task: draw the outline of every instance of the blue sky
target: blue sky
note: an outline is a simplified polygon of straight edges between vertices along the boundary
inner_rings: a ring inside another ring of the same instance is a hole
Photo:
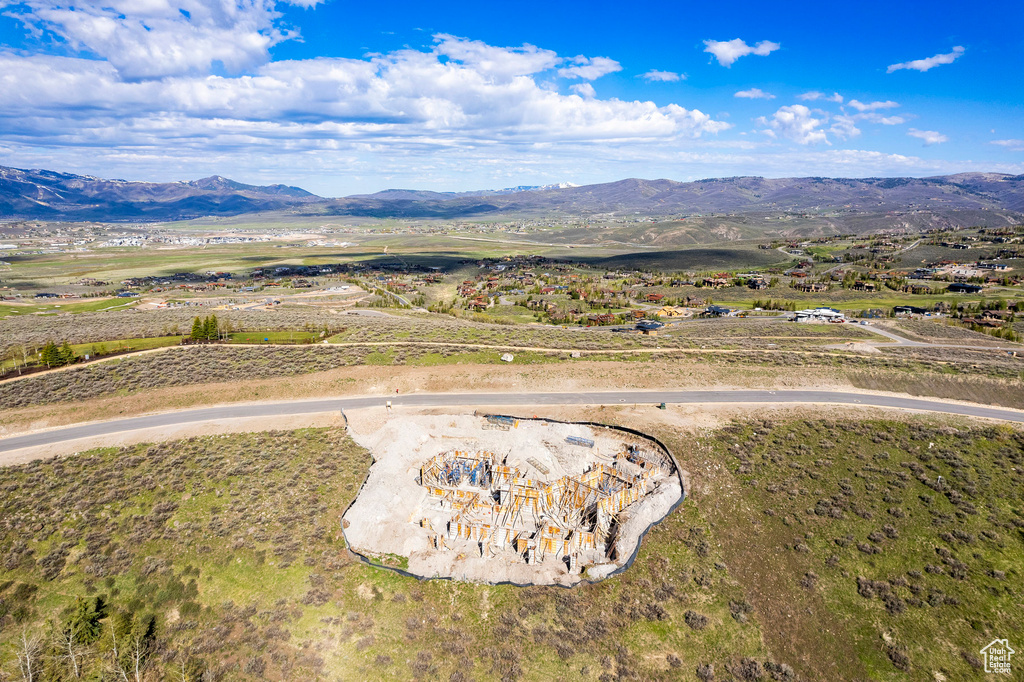
[[[922,176],[969,171],[1024,173],[1024,2],[945,2],[775,3],[447,3],[239,0],[34,0],[0,4],[0,164],[145,180],[180,180],[218,173],[244,182],[296,184],[328,197],[398,187],[454,191],[561,182],[583,184],[632,177],[690,179],[733,175]]]

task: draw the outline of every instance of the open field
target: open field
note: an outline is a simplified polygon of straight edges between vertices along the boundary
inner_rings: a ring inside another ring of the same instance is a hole
[[[124,299],[105,297],[103,298],[80,301],[53,303],[54,304],[33,302],[17,303],[0,303],[0,319],[24,315],[47,314],[74,314],[92,312],[115,311],[129,309],[138,303],[137,299]]]
[[[229,340],[240,343],[301,343],[322,338],[332,343],[433,342],[455,344],[483,344],[560,349],[626,349],[733,345],[761,347],[770,342],[793,347],[803,345],[816,346],[873,338],[870,333],[851,325],[797,325],[780,320],[751,319],[715,320],[691,320],[664,329],[659,337],[612,333],[607,327],[585,331],[544,325],[515,326],[491,324],[441,315],[407,314],[369,316],[340,315],[324,309],[307,306],[283,306],[268,310],[213,310],[224,327],[230,329]],[[189,333],[194,317],[209,314],[208,309],[186,307],[170,309],[53,317],[29,317],[0,320],[0,354],[25,350],[31,355],[48,341],[69,341],[78,355],[92,353],[93,344],[102,344],[109,350],[129,345],[142,349],[176,344],[171,341]]]
[[[1022,434],[998,427],[971,428],[870,421],[856,423],[809,420],[789,423],[750,423],[724,429],[698,456],[709,496],[727,486],[730,493],[714,500],[708,509],[726,564],[741,583],[757,587],[747,596],[760,612],[770,612],[777,629],[766,631],[768,645],[820,670],[815,679],[973,679],[981,668],[979,650],[1000,632],[1019,632],[1024,625],[1019,608],[1021,532],[1019,464],[1024,453]],[[834,673],[821,675],[823,658],[838,662]]]
[[[300,338],[306,339],[313,330],[339,329],[349,322],[345,318],[314,307],[288,307],[284,309],[223,311],[206,308],[185,307],[158,310],[136,311],[115,311],[99,314],[86,314],[71,316],[30,316],[0,320],[0,354],[15,346],[39,348],[49,340],[59,343],[65,340],[75,346],[86,347],[94,343],[104,343],[111,347],[118,341],[129,340],[142,344],[143,340],[157,337],[178,338],[189,334],[194,318],[215,314],[221,322],[240,332],[239,341],[260,334],[257,342],[268,336],[267,332],[285,332],[273,338],[286,342]]]
[[[948,322],[944,320],[899,320],[888,326],[898,333],[914,340],[935,343],[974,344],[982,346],[1007,346],[1006,340],[994,338],[986,334],[974,331],[953,322]]]
[[[1013,604],[1019,578],[1021,517],[1014,510],[1021,482],[1003,473],[1024,454],[1021,433],[999,426],[939,426],[929,418],[855,422],[777,416],[720,429],[676,416],[675,409],[628,420],[666,442],[692,476],[690,500],[646,536],[636,564],[619,578],[572,590],[417,581],[351,561],[340,541],[339,517],[366,474],[370,458],[340,433],[324,429],[212,437],[118,449],[0,469],[6,490],[0,545],[4,568],[0,671],[14,672],[13,645],[23,632],[40,635],[41,657],[52,670],[72,661],[46,656],[54,623],[69,623],[78,597],[101,634],[76,650],[84,670],[110,663],[110,623],[119,637],[142,632],[148,669],[170,675],[180,669],[222,680],[280,677],[494,679],[697,679],[713,665],[717,679],[933,679],[935,671],[955,680],[973,676],[979,649],[995,636],[1024,627]],[[77,511],[62,515],[52,501],[61,497]],[[592,417],[616,423],[614,407]],[[946,645],[929,647],[937,632]],[[92,612],[97,595],[105,606]]]
[[[11,269],[2,273],[4,282],[30,292],[70,284],[83,278],[117,282],[132,277],[168,275],[177,272],[229,271],[238,274],[260,267],[348,262],[357,263],[394,262],[397,256],[410,265],[440,268],[445,271],[459,271],[467,259],[472,261],[528,253],[575,261],[597,268],[644,268],[664,270],[757,268],[781,264],[792,260],[775,251],[759,250],[755,244],[720,243],[676,249],[638,250],[627,245],[610,243],[579,246],[570,240],[568,244],[549,244],[520,238],[463,238],[441,234],[420,235],[359,232],[337,236],[353,245],[345,247],[320,247],[295,244],[287,246],[265,242],[206,246],[200,249],[186,247],[164,248],[111,248],[76,254],[28,254],[5,256]]]

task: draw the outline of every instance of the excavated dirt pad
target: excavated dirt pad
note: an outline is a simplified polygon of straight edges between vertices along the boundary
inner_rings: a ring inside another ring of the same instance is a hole
[[[408,557],[408,572],[425,577],[447,577],[476,582],[511,582],[521,584],[573,584],[581,580],[579,573],[569,573],[565,563],[551,556],[532,566],[511,550],[482,558],[476,541],[456,541],[450,549],[434,549],[429,542],[430,532],[419,525],[425,517],[443,534],[446,520],[417,480],[422,463],[451,448],[467,452],[490,451],[531,478],[552,481],[566,475],[581,475],[594,461],[609,465],[627,442],[637,443],[652,451],[653,444],[627,434],[576,424],[556,424],[525,419],[511,430],[484,429],[485,419],[469,414],[426,414],[370,409],[351,413],[349,426],[352,438],[372,452],[375,460],[363,489],[344,517],[346,538],[354,550],[371,557]],[[654,522],[664,517],[682,494],[674,473],[666,472],[653,479],[648,494],[619,513],[620,524],[617,562],[591,557],[590,578],[601,578],[620,566],[632,554],[640,535]],[[566,436],[578,436],[595,441],[594,449],[567,444]],[[547,475],[526,461],[531,457],[550,470]]]

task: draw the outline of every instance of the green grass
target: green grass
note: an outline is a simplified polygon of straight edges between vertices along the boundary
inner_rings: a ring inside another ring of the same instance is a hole
[[[35,314],[71,314],[112,310],[120,310],[129,308],[139,302],[137,298],[124,299],[116,298],[103,298],[86,300],[64,299],[75,302],[66,302],[50,304],[39,304],[33,303],[25,305],[21,304],[0,303],[0,319],[12,316]]]
[[[1015,607],[1024,557],[1020,528],[1024,528],[1020,492],[1024,477],[1015,465],[1024,462],[1024,435],[1007,427],[951,427],[888,421],[850,422],[803,421],[783,424],[739,424],[714,438],[706,459],[727,464],[742,501],[734,497],[713,514],[730,527],[722,537],[727,562],[742,575],[772,575],[759,589],[760,608],[780,608],[795,620],[778,626],[801,634],[790,645],[848,653],[844,676],[883,680],[932,679],[932,671],[941,671],[950,679],[974,679],[978,651],[1000,632],[1021,632],[1024,619]],[[815,679],[823,679],[827,669],[820,665]]]
[[[263,343],[285,344],[296,343],[306,343],[319,339],[318,333],[303,331],[267,331],[265,332],[237,332],[228,334],[228,340],[232,343],[256,344]]]
[[[181,344],[182,335],[170,335],[158,337],[114,340],[96,343],[71,344],[71,348],[75,351],[76,355],[81,356],[88,354],[93,357],[99,357],[111,353],[148,350]]]
[[[143,338],[121,339],[92,343],[69,344],[77,357],[82,358],[88,355],[93,359],[116,353],[133,352],[179,345],[182,339],[180,335]],[[13,359],[8,359],[0,363],[0,368],[6,369],[15,366]],[[39,359],[36,354],[35,359]]]

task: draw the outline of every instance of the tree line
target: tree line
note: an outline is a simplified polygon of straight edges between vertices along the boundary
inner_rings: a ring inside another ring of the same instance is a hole
[[[74,605],[55,618],[49,619],[45,632],[32,632],[25,627],[15,642],[15,652],[21,679],[31,681],[81,679],[139,682],[146,678],[151,656],[157,645],[155,617],[151,614],[137,615],[128,610],[114,609],[100,596],[89,599],[79,597]],[[182,679],[198,679],[194,672],[187,670],[183,664]]]
[[[211,314],[205,318],[195,317],[191,329],[190,338],[194,341],[209,340],[211,341],[220,339],[220,325],[215,315]]]

